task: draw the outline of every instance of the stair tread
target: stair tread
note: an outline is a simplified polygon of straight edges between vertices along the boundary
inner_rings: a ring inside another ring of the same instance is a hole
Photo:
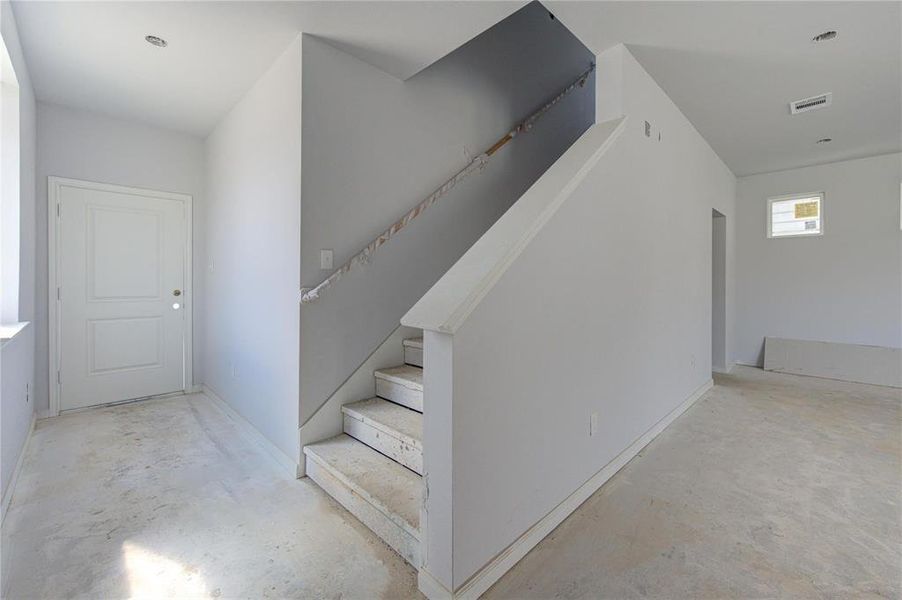
[[[405,438],[408,442],[422,449],[422,438],[423,414],[395,403],[378,397],[365,400],[342,406],[342,412],[354,417],[390,434]]]
[[[422,336],[417,338],[408,338],[403,340],[403,346],[416,348],[423,349],[423,340]]]
[[[304,453],[327,468],[354,491],[391,519],[419,538],[419,521],[423,490],[422,477],[345,433],[321,442],[304,447]]]
[[[395,367],[376,370],[374,374],[376,378],[381,378],[418,391],[423,391],[423,368],[405,364]]]

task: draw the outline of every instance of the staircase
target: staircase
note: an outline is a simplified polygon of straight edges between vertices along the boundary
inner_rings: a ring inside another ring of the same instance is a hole
[[[405,365],[374,371],[376,396],[342,406],[344,434],[304,447],[307,475],[412,565],[420,567],[420,512],[423,494],[422,469],[423,379],[423,351],[422,338],[403,340]]]

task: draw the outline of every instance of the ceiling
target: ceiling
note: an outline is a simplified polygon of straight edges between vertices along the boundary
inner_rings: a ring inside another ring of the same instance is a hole
[[[87,109],[198,135],[206,135],[285,49],[300,31],[320,36],[336,46],[400,78],[408,78],[523,6],[526,1],[458,2],[360,2],[158,1],[150,2],[18,1],[12,3],[33,85],[39,100]],[[168,40],[166,49],[156,48],[143,40],[148,33]]]
[[[902,2],[585,2],[551,1],[544,4],[596,54],[622,41],[665,91],[736,175],[742,175],[786,169],[902,150]],[[833,92],[832,107],[791,116],[787,103],[826,92]],[[832,42],[812,43],[812,36],[833,29],[839,34]],[[818,138],[833,138],[830,144],[816,144]]]
[[[902,150],[902,115],[901,4],[897,2],[589,2],[549,0],[544,4],[596,54],[623,41],[737,176]],[[300,32],[310,33],[404,80],[411,76],[526,4],[519,1],[335,2],[182,1],[174,2],[14,2],[14,9],[37,98],[205,136]],[[832,107],[795,116],[789,115],[788,102],[832,91]],[[838,30],[837,39],[815,45],[810,38],[826,30]],[[169,40],[167,49],[154,48],[143,40],[150,33]],[[824,136],[834,139],[830,144],[815,144]]]

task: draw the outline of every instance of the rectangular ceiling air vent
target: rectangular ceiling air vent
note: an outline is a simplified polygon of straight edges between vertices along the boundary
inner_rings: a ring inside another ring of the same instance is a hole
[[[819,94],[820,95],[800,100],[794,101],[790,103],[790,111],[792,115],[827,107],[832,104],[832,93]]]

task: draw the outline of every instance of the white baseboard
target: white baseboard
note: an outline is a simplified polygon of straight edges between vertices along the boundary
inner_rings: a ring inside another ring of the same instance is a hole
[[[22,447],[16,464],[14,470],[2,499],[2,504],[0,504],[0,525],[4,520],[11,502],[26,453],[30,444],[37,419],[35,414],[33,414],[27,435]]]
[[[734,362],[734,366],[736,365],[755,368],[761,369],[762,368],[760,364],[750,362],[740,361],[738,361],[738,360]]]
[[[207,385],[202,385],[202,392],[210,398],[234,422],[236,426],[245,436],[262,449],[293,477],[298,478],[303,476],[298,463],[287,455],[267,438],[250,422],[240,414]]]
[[[484,593],[563,521],[667,427],[713,387],[713,380],[709,380],[693,392],[690,396],[653,426],[527,531],[468,580],[458,591],[453,593],[423,569],[420,570],[418,580],[419,589],[431,600],[447,600],[476,599]]]
[[[418,572],[418,590],[422,593],[430,600],[451,600],[462,596],[456,596],[440,582],[433,577],[425,568],[421,567]]]
[[[712,372],[720,374],[730,374],[732,371],[736,363],[732,363],[724,367],[712,367]]]

